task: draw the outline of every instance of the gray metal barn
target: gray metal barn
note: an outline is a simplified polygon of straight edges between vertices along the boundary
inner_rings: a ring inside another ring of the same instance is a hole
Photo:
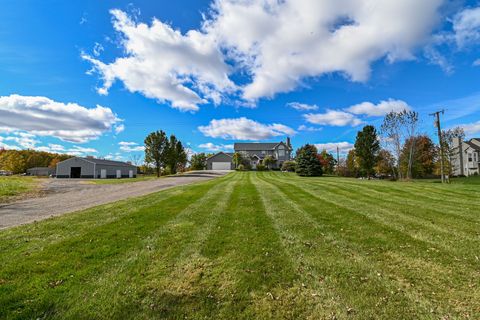
[[[54,168],[44,167],[33,167],[35,168],[30,168],[26,170],[26,174],[30,176],[49,176],[54,174],[55,173],[55,169]]]
[[[136,166],[123,162],[99,159],[89,157],[85,158],[78,157],[74,157],[58,163],[56,169],[56,178],[93,178],[97,179],[118,178],[134,178],[137,174],[137,170]]]

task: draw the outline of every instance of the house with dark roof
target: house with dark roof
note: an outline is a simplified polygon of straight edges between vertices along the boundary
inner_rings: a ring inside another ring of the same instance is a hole
[[[255,169],[257,165],[262,163],[266,156],[271,156],[275,162],[272,168],[280,168],[284,162],[292,159],[292,147],[289,137],[284,143],[283,141],[272,143],[234,143],[234,152],[241,154],[243,159],[254,169]],[[234,169],[234,165],[232,163],[233,153],[220,152],[207,159],[207,170],[230,170]]]
[[[467,176],[476,175],[480,174],[480,138],[474,138],[467,141],[463,141],[459,138],[454,141],[454,145],[453,154],[451,158],[453,173],[454,176],[462,175]]]
[[[134,178],[137,174],[137,167],[129,163],[102,159],[98,159],[91,157],[81,158],[83,157],[74,157],[58,163],[56,167],[56,178],[77,178],[96,179],[119,178]]]

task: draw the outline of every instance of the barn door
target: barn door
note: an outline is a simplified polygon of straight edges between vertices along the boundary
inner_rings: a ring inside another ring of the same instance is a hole
[[[101,179],[106,179],[107,177],[107,170],[105,169],[101,169]]]
[[[133,178],[133,170],[129,170],[129,178]]]
[[[116,170],[116,178],[121,178],[122,177],[121,170]]]

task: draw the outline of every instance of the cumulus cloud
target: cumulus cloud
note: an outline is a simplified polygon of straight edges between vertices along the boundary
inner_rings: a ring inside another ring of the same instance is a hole
[[[303,103],[294,102],[290,102],[292,103],[288,103],[287,106],[299,111],[307,111],[318,110],[318,106],[314,105],[302,104]]]
[[[273,137],[289,135],[293,135],[297,132],[290,127],[280,124],[263,124],[247,118],[243,117],[240,118],[211,120],[209,125],[197,127],[205,136],[216,138],[220,138],[232,140],[262,140],[269,139]]]
[[[480,39],[480,7],[475,8],[469,8],[462,11],[455,16],[453,20],[453,28],[455,41],[458,47],[462,48],[471,44],[477,44]]]
[[[397,100],[389,99],[390,100],[382,101],[378,104],[374,104],[370,102],[364,102],[350,107],[345,110],[349,112],[358,115],[365,115],[375,117],[383,116],[392,111],[399,112],[404,110],[408,111],[412,109],[407,103],[401,100]]]
[[[144,146],[142,146],[135,142],[129,142],[121,141],[123,142],[119,142],[120,150],[127,152],[137,152],[144,151]]]
[[[217,152],[222,151],[233,150],[234,146],[231,144],[226,145],[222,144],[217,145],[210,142],[208,143],[201,144],[200,143],[199,148],[204,149],[208,151]]]
[[[244,100],[251,101],[294,90],[304,79],[337,72],[354,81],[367,81],[370,75],[372,63],[386,58],[389,62],[413,59],[415,49],[426,41],[438,20],[438,10],[443,0],[409,0],[395,1],[373,0],[281,0],[215,0],[199,29],[182,33],[166,23],[154,18],[151,24],[139,23],[120,10],[111,10],[114,28],[121,36],[125,55],[107,64],[93,55],[83,54],[83,58],[91,63],[94,71],[98,72],[103,80],[99,93],[106,94],[116,80],[121,81],[130,92],[137,92],[161,102],[168,101],[175,108],[185,111],[196,111],[200,105],[209,101],[219,104],[226,95],[240,90]],[[248,76],[247,84],[236,86],[230,78],[236,73]]]
[[[479,121],[472,123],[468,124],[458,125],[464,129],[466,135],[470,137],[472,137],[476,135],[480,135],[480,121]]]
[[[228,79],[229,68],[216,44],[215,39],[199,31],[191,30],[184,34],[168,25],[154,18],[151,25],[134,22],[125,12],[118,10],[111,10],[115,29],[123,38],[121,45],[125,48],[126,55],[117,59],[111,63],[105,63],[87,54],[82,54],[83,58],[93,64],[93,71],[98,72],[103,79],[104,85],[98,91],[102,94],[107,94],[109,89],[116,80],[120,80],[130,92],[139,92],[145,96],[162,102],[169,101],[173,107],[185,111],[198,111],[198,105],[211,101],[220,104],[222,93],[234,91],[235,85]]]
[[[104,133],[110,130],[120,121],[110,108],[103,107],[98,105],[94,108],[89,109],[74,103],[66,103],[57,102],[45,97],[12,95],[0,97],[0,127],[7,128],[12,131],[23,131],[34,135],[43,136],[52,136],[70,142],[83,143],[91,140],[96,139]]]
[[[310,123],[319,125],[336,126],[350,126],[354,127],[362,124],[364,122],[352,114],[343,111],[331,110],[328,109],[325,113],[307,114],[304,115],[305,120]]]
[[[323,129],[323,128],[307,126],[305,125],[300,125],[297,130],[300,131],[315,132],[324,130]]]
[[[64,146],[56,144],[49,144],[46,146],[40,146],[35,148],[35,150],[40,151],[48,152],[53,153],[63,153],[66,151]]]
[[[324,150],[328,152],[336,152],[338,147],[340,153],[342,154],[349,153],[347,152],[354,148],[354,144],[347,142],[339,142],[335,143],[333,142],[331,143],[325,143],[315,144],[315,145],[319,151],[320,152]]]

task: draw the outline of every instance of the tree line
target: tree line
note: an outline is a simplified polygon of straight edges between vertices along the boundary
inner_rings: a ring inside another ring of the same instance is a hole
[[[52,153],[32,150],[31,149],[23,150],[12,150],[0,149],[0,169],[3,170],[9,171],[15,174],[25,173],[27,169],[35,167],[46,167],[55,168],[56,164],[73,156],[69,155]]]
[[[442,145],[437,145],[427,134],[418,132],[419,116],[417,112],[404,110],[399,112],[390,112],[385,117],[379,131],[375,127],[368,125],[358,132],[353,150],[350,150],[346,158],[341,160],[337,167],[338,174],[344,176],[369,178],[373,176],[390,178],[393,180],[402,179],[424,178],[440,174],[440,146],[444,151],[444,159],[446,174],[451,175],[453,171],[451,160],[454,154],[454,140],[458,138],[462,140],[466,137],[463,130],[459,127],[442,131]]]

